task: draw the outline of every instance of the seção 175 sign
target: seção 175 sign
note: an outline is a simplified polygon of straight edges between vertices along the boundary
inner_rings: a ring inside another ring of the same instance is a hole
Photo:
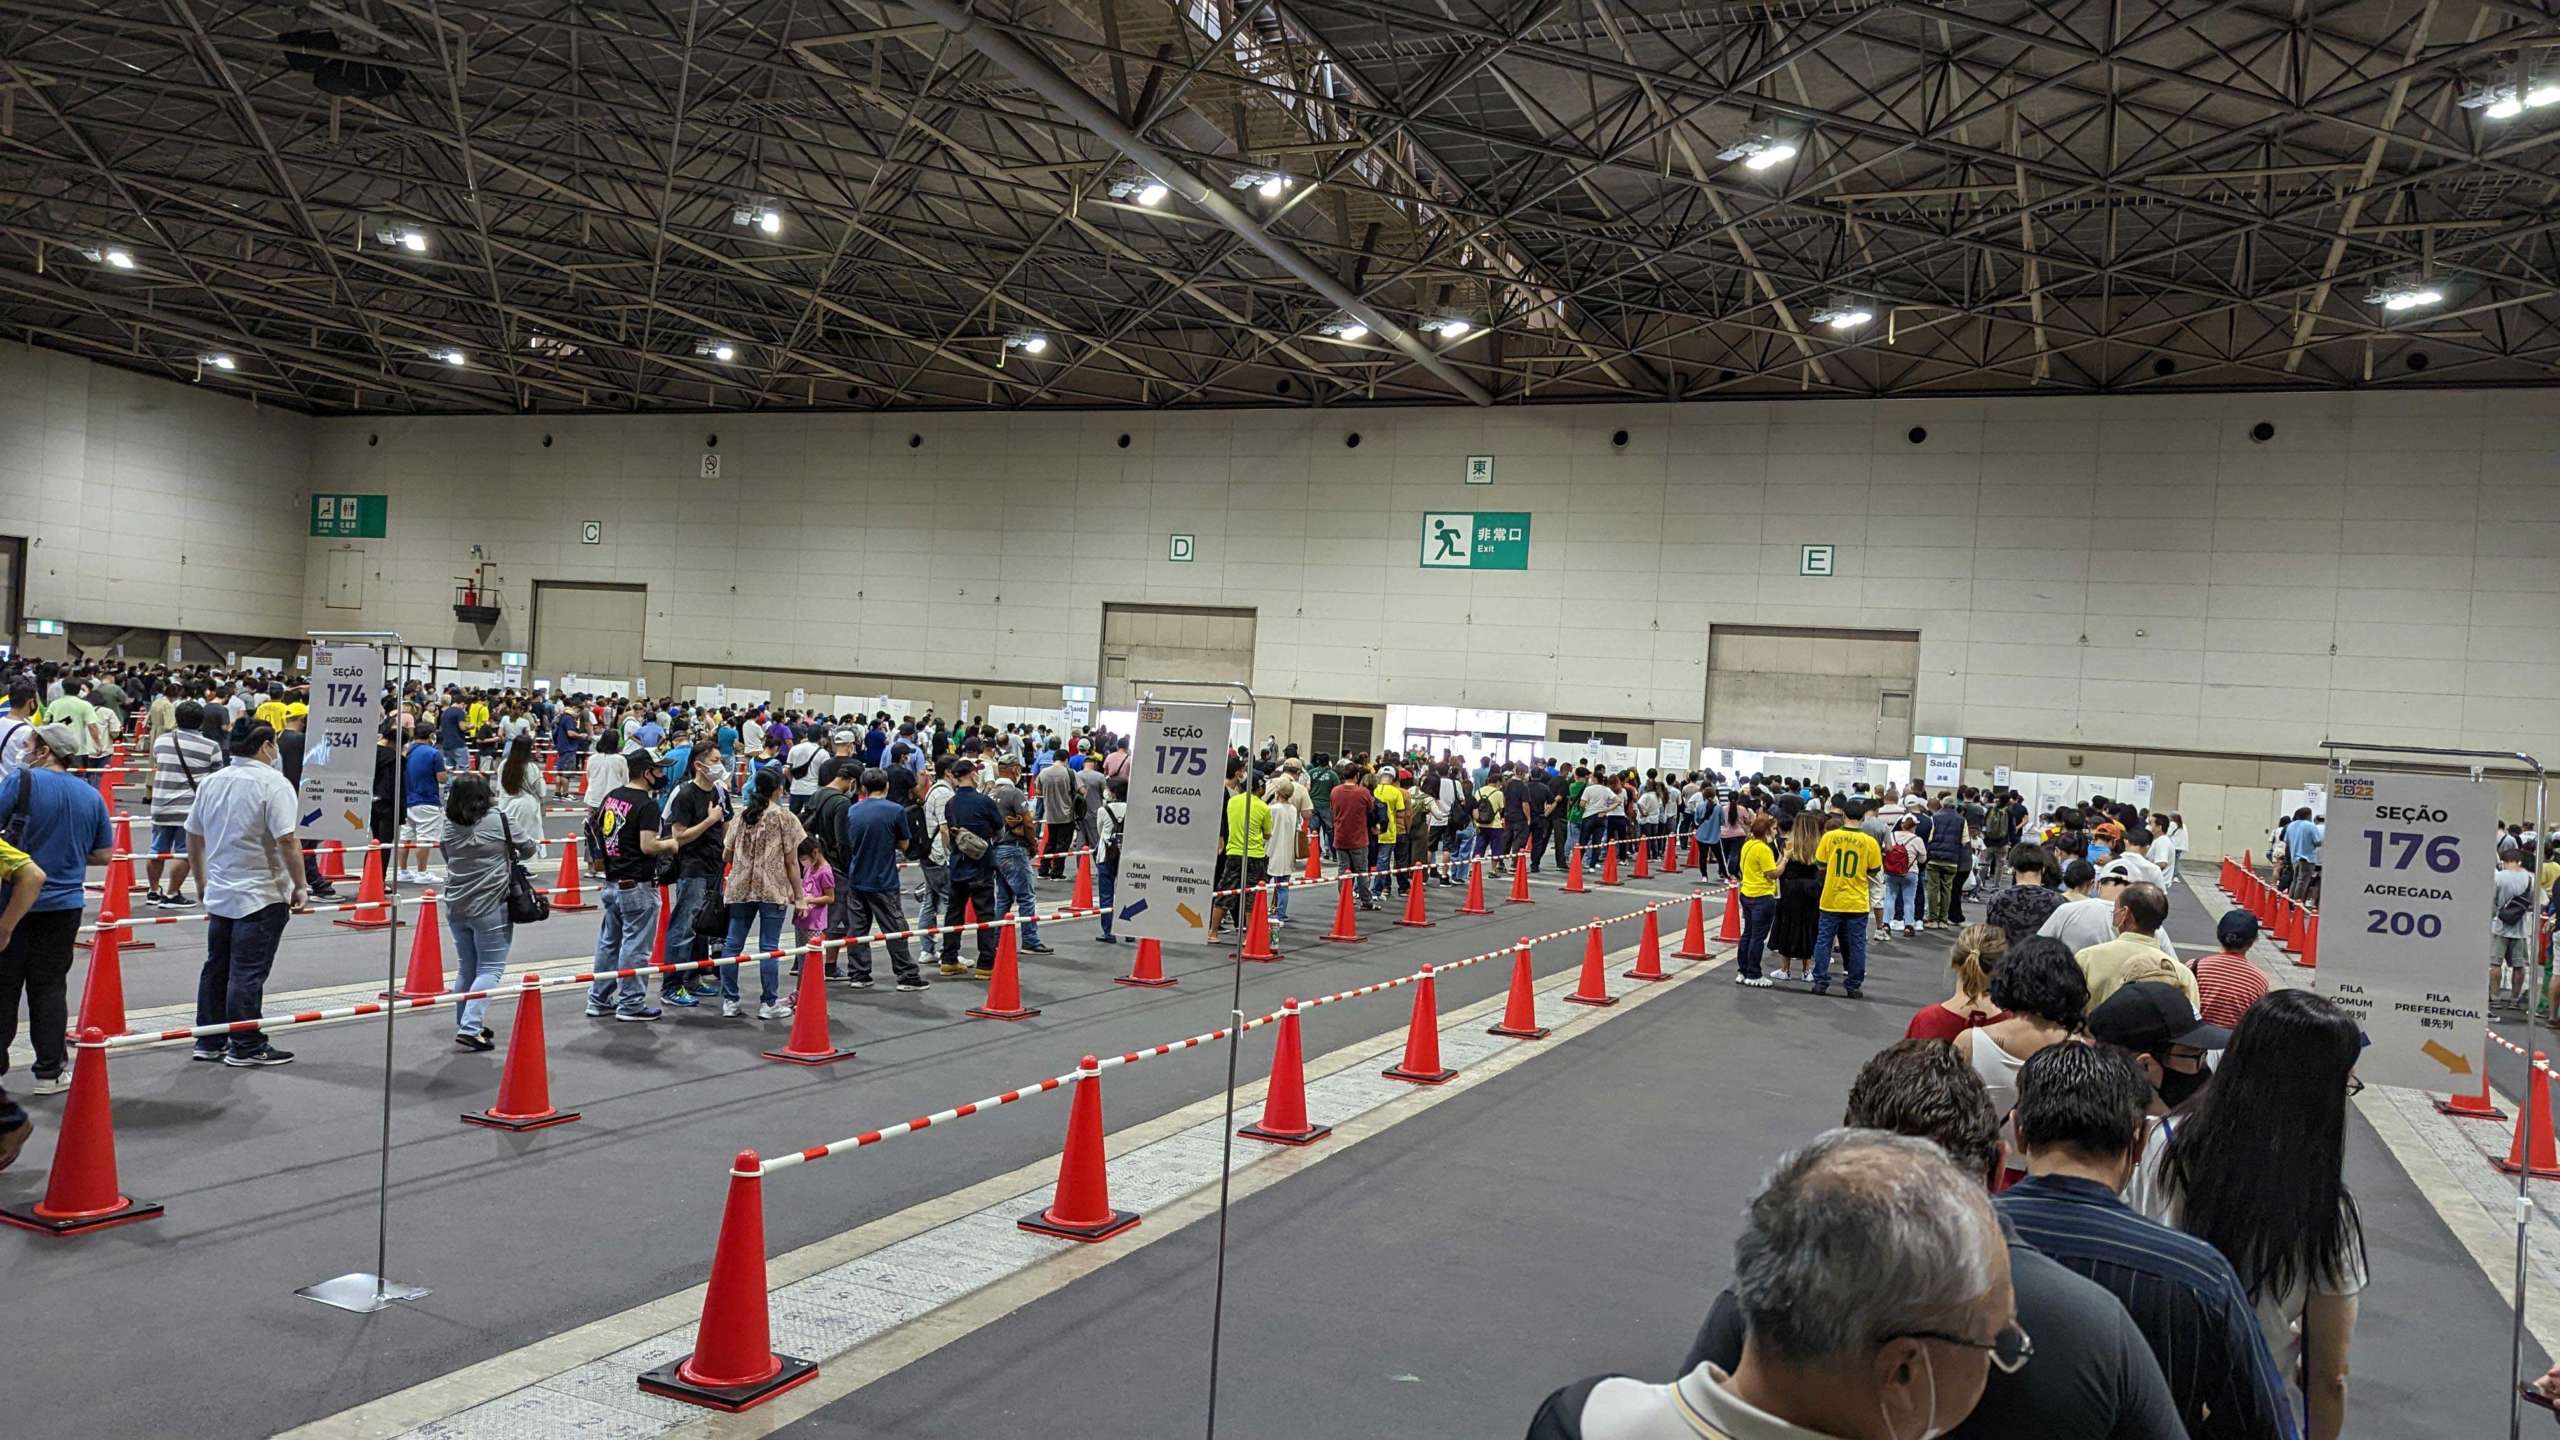
[[[2333,774],[2327,798],[2316,975],[2317,989],[2357,1020],[2370,1041],[2357,1070],[2363,1081],[2446,1091],[2469,1090],[2482,1054],[2487,971],[2482,957],[2494,886],[2495,785],[2465,778],[2358,770]]]

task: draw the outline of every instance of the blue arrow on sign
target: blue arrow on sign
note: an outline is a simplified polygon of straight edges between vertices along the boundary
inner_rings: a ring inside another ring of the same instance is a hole
[[[317,808],[302,817],[299,824],[303,827],[308,827],[316,823],[323,812],[323,808]]]
[[[1142,898],[1119,910],[1119,919],[1126,921],[1145,911],[1148,907],[1148,902]]]

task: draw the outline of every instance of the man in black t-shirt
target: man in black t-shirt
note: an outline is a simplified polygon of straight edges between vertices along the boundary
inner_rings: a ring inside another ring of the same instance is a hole
[[[592,969],[599,973],[648,965],[655,935],[657,857],[675,849],[675,841],[661,835],[662,817],[654,795],[662,764],[649,750],[639,747],[625,753],[630,782],[609,792],[589,818],[585,847],[592,866],[602,876],[599,898],[602,914]],[[647,1004],[646,984],[636,976],[600,978],[590,986],[584,1013],[590,1017],[643,1023],[660,1019],[662,1011]]]
[[[1554,793],[1542,769],[1532,767],[1525,783],[1529,863],[1532,874],[1541,873],[1541,859],[1548,846],[1548,839],[1552,824],[1551,812]],[[1508,787],[1506,787],[1506,804],[1508,804]]]
[[[729,798],[720,787],[722,764],[717,747],[706,743],[693,746],[689,758],[690,777],[675,789],[665,808],[665,827],[675,843],[676,863],[667,941],[667,962],[679,966],[699,959],[695,926],[705,905],[718,903]],[[681,1007],[696,1006],[696,995],[712,993],[718,984],[715,974],[707,971],[669,972],[661,981],[661,1003]]]
[[[1513,768],[1503,781],[1505,835],[1513,852],[1527,852],[1517,858],[1526,860],[1536,869],[1537,852],[1532,843],[1536,826],[1531,810],[1530,784],[1521,769]]]

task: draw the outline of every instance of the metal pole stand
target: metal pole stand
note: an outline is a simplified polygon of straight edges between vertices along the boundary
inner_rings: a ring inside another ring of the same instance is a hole
[[[415,1300],[431,1294],[427,1288],[390,1281],[383,1272],[387,1269],[388,1201],[396,1022],[399,1006],[394,1005],[385,1013],[380,1147],[377,1183],[377,1227],[376,1268],[370,1272],[354,1272],[298,1289],[294,1293],[326,1305],[359,1314],[375,1313],[395,1302]],[[388,645],[400,642],[396,632],[309,632],[314,645],[331,641],[373,642],[378,659],[377,683],[388,691]],[[397,996],[401,989],[398,924],[387,927],[387,994]],[[386,864],[386,904],[396,922],[398,899],[397,868]],[[368,696],[368,704],[378,707],[381,695]]]

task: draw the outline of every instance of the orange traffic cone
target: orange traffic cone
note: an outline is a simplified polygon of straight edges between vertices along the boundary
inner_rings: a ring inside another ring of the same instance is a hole
[[[1478,915],[1491,913],[1484,894],[1482,861],[1477,859],[1470,861],[1465,900],[1458,912],[1463,915]],[[1525,873],[1525,866],[1515,867]]]
[[[399,992],[399,998],[420,998],[445,993],[442,934],[439,921],[437,893],[431,889],[424,892],[406,973]]]
[[[1525,865],[1513,865],[1512,870],[1512,885],[1506,899],[1507,904],[1534,903],[1530,892],[1529,881],[1529,868]]]
[[[1680,836],[1674,834],[1665,837],[1661,867],[1661,873],[1667,875],[1680,873]]]
[[[100,909],[101,921],[110,908],[119,916],[131,916],[133,912],[130,894],[132,873],[130,816],[117,816],[114,822],[113,850],[104,874]],[[128,927],[117,939],[123,951],[157,948],[153,942],[140,938],[139,932]],[[82,949],[94,949],[100,931],[75,939],[75,945]],[[111,1029],[110,1034],[122,1032]]]
[[[1531,947],[1528,941],[1522,940],[1515,946],[1514,961],[1503,1019],[1488,1030],[1490,1034],[1528,1039],[1545,1038],[1551,1030],[1536,1023],[1535,999],[1530,968]]]
[[[1726,888],[1717,939],[1719,943],[1738,942],[1742,934],[1739,890],[1737,884],[1729,884]]]
[[[596,909],[596,905],[583,899],[578,837],[574,833],[564,838],[560,868],[551,899],[553,912],[580,912]]]
[[[116,792],[122,773],[120,767],[112,765],[98,773],[95,783],[96,788],[106,808],[106,812],[111,819],[119,815]]]
[[[382,849],[369,850],[354,910],[336,917],[333,923],[338,927],[362,930],[392,928],[401,923],[385,902],[385,892]]]
[[[1634,855],[1633,877],[1640,880],[1651,878],[1651,871],[1648,846],[1641,836],[1635,838],[1633,847]]]
[[[1625,978],[1641,981],[1663,981],[1671,978],[1662,968],[1658,919],[1658,907],[1648,906],[1644,912],[1637,960],[1632,970],[1623,973]]]
[[[2299,968],[2317,968],[2317,961],[2320,918],[2318,910],[2305,910],[2300,925],[2303,941],[2303,952],[2294,962]]]
[[[1603,872],[1600,883],[1604,886],[1616,886],[1623,883],[1619,871],[1618,846],[1613,840],[1604,846]]]
[[[1334,943],[1363,943],[1366,937],[1358,934],[1353,877],[1347,874],[1340,878],[1337,912],[1332,928],[1321,940]]]
[[[93,1028],[110,1037],[128,1033],[120,960],[121,943],[124,929],[120,912],[102,908],[97,924],[92,952],[86,975],[78,1026],[84,1032]]]
[[[1241,949],[1230,953],[1233,959],[1256,962],[1274,962],[1281,958],[1272,946],[1269,912],[1270,887],[1267,883],[1254,889],[1248,920]]]
[[[779,1050],[760,1052],[765,1059],[806,1066],[821,1066],[853,1058],[855,1051],[837,1048],[832,1044],[824,968],[819,951],[802,956],[799,989],[787,1044]]]
[[[1439,1085],[1455,1077],[1458,1071],[1442,1066],[1439,1050],[1435,984],[1432,967],[1426,964],[1421,969],[1403,1057],[1398,1064],[1383,1071],[1384,1077],[1424,1085]]]
[[[1574,845],[1569,848],[1566,883],[1562,888],[1562,894],[1588,894],[1583,875],[1583,846]]]
[[[495,1103],[482,1112],[467,1113],[459,1117],[466,1123],[517,1132],[546,1128],[576,1121],[581,1113],[558,1110],[551,1102],[548,1083],[546,1047],[539,975],[527,973],[520,984],[518,1008]]]
[[[2527,1167],[2534,1178],[2560,1178],[2560,1144],[2556,1146],[2545,1053],[2536,1050],[2532,1057],[2525,1098],[2517,1122],[2509,1155],[2496,1163],[2500,1170],[2512,1174]]]
[[[1085,1056],[1079,1066],[1058,1179],[1050,1206],[1018,1221],[1023,1230],[1089,1243],[1101,1241],[1138,1225],[1140,1218],[1135,1212],[1115,1211],[1110,1205],[1104,1156],[1099,1066],[1094,1056]]]
[[[1686,960],[1703,960],[1709,958],[1705,935],[1702,892],[1693,891],[1684,927],[1681,945],[1674,958]]]
[[[773,1352],[767,1298],[765,1241],[761,1194],[761,1161],[756,1151],[741,1151],[735,1160],[693,1352],[637,1377],[643,1391],[730,1413],[746,1410],[815,1377],[819,1369],[814,1362]]]
[[[321,878],[332,883],[350,878],[345,867],[345,847],[343,842],[333,839],[320,841],[318,847],[318,868]]]
[[[2481,1119],[2502,1121],[2507,1118],[2506,1113],[2498,1108],[2490,1085],[2485,1062],[2482,1067],[2480,1088],[2478,1095],[2457,1095],[2433,1102],[2439,1113],[2458,1118]]]
[[[1271,1075],[1261,1122],[1238,1129],[1238,1136],[1289,1146],[1304,1146],[1331,1134],[1331,1127],[1310,1124],[1306,1107],[1298,1000],[1285,1000],[1277,1034]]]
[[[1604,1008],[1619,1002],[1607,993],[1605,978],[1605,962],[1601,926],[1596,922],[1587,927],[1585,952],[1578,985],[1575,992],[1562,998],[1568,1003]]]
[[[1077,866],[1071,894],[1071,907],[1078,910],[1091,910],[1096,908],[1095,893],[1095,879],[1090,848],[1077,851]]]
[[[650,965],[658,968],[662,976],[667,962],[667,938],[671,912],[671,888],[662,885],[658,887],[658,904]]]
[[[1411,928],[1431,928],[1437,924],[1427,914],[1426,877],[1417,873],[1410,877],[1411,887],[1407,893],[1407,901],[1404,913],[1395,923],[1399,926]]]
[[[155,1218],[164,1211],[159,1204],[135,1201],[119,1191],[104,1034],[96,1028],[84,1028],[77,1043],[70,1090],[43,1200],[0,1208],[0,1222],[59,1236]]]
[[[1006,923],[1000,930],[996,957],[985,1004],[965,1011],[968,1016],[1004,1020],[1023,1020],[1041,1013],[1039,1009],[1023,1007],[1018,971],[1018,926]]]
[[[1135,962],[1129,975],[1115,978],[1114,983],[1119,985],[1149,988],[1173,987],[1178,981],[1163,974],[1161,942],[1153,936],[1139,939]]]
[[[1310,882],[1320,881],[1322,877],[1322,859],[1319,846],[1310,842],[1307,849],[1306,861],[1302,878]]]

